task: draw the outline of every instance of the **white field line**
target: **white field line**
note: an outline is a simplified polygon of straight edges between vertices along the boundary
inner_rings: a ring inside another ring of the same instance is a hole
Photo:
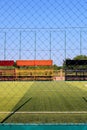
[[[0,114],[9,114],[13,113],[18,114],[87,114],[87,111],[32,111],[34,112],[26,111],[17,111],[19,112],[10,111],[12,112],[8,111],[0,111]]]

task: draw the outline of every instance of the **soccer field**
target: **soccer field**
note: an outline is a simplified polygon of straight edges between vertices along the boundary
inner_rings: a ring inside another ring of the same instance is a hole
[[[35,82],[0,82],[0,122],[3,123],[3,122],[6,123],[83,123],[87,122],[87,82],[79,81],[81,82],[75,81],[72,82],[68,81],[47,81],[42,82],[39,81]]]

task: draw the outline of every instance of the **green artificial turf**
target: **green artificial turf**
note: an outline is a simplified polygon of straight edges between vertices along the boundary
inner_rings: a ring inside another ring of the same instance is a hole
[[[81,113],[82,114],[77,113],[73,114],[67,113],[69,114],[59,113],[53,114],[55,113],[49,114],[50,113],[43,114],[43,112],[72,112],[87,111],[87,83],[85,80],[84,82],[80,81],[60,81],[56,82],[56,81],[40,82],[36,81],[38,82],[0,82],[0,122],[2,122],[7,116],[8,118],[9,113],[2,113],[5,112],[42,112],[41,114],[35,113],[36,114],[28,113],[13,113],[10,117],[5,120],[5,124],[6,122],[13,123],[57,123],[69,123],[67,122],[76,123],[81,123],[87,122],[87,114]],[[27,102],[25,101],[30,100]]]

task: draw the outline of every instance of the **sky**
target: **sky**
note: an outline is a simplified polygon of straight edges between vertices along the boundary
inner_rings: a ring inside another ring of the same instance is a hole
[[[64,59],[67,58],[72,58],[77,55],[80,54],[87,54],[86,50],[87,38],[87,0],[0,0],[0,52],[0,59],[12,59],[16,60],[21,58],[22,59],[52,59],[55,65],[56,64],[60,65],[62,64]]]

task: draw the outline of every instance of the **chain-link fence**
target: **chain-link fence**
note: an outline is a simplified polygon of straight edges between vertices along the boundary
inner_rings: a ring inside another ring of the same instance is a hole
[[[0,122],[3,123],[58,123],[83,123],[87,122],[87,18],[87,10],[86,8],[87,4],[86,0],[81,1],[77,0],[76,1],[66,0],[56,1],[58,0],[36,0],[38,1],[32,0],[19,0],[17,1],[11,0],[8,2],[7,0],[1,1],[0,6]]]
[[[19,59],[19,60],[23,59],[28,60],[26,59],[33,60],[39,59],[42,60],[53,59],[54,63],[55,64],[61,66],[63,65],[63,61],[68,58],[73,59],[75,56],[80,55],[87,55],[86,53],[87,48],[86,44],[87,40],[87,28],[73,28],[55,29],[39,29],[33,28],[35,29],[30,29],[26,28],[28,29],[0,29],[0,37],[1,41],[0,48],[1,48],[0,57],[1,60],[10,60],[14,59],[15,60]]]

